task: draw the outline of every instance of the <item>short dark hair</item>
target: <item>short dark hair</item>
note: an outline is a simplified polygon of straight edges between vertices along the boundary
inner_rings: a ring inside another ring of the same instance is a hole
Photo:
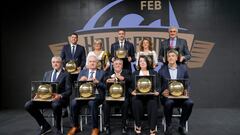
[[[143,55],[140,55],[138,61],[138,66],[140,71],[141,66],[140,68],[140,58],[143,58],[146,62],[147,66],[147,70],[150,70],[151,69],[151,65],[149,60],[148,60],[147,56]]]
[[[125,34],[126,30],[122,28],[121,28],[117,30],[119,31],[117,32],[122,31],[123,31]]]
[[[78,38],[78,34],[74,32],[74,33],[71,34],[71,36],[74,35]]]

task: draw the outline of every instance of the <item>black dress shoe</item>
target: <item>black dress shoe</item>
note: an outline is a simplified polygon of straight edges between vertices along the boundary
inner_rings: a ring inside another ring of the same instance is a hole
[[[122,129],[122,134],[126,135],[125,134],[127,133],[127,127],[125,125]]]
[[[40,135],[46,135],[46,134],[51,132],[52,130],[50,125],[49,124],[44,126],[43,126],[41,130]]]
[[[106,130],[106,135],[111,135],[111,131],[109,127],[107,127]]]
[[[181,135],[187,135],[186,128],[182,126],[179,126],[178,130]]]

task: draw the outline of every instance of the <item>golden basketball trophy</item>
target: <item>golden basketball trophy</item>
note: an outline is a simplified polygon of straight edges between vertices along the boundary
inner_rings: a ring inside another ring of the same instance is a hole
[[[185,85],[185,81],[187,80],[182,79],[184,80],[169,80],[168,83],[168,89],[170,93],[170,96],[167,98],[187,98],[189,97],[184,95],[185,88],[186,90]]]
[[[156,77],[155,79],[156,76],[152,75],[148,76],[137,76],[135,77],[136,87],[136,94],[139,95],[153,95],[155,91],[155,88],[156,84],[155,86],[156,80],[155,82]]]
[[[77,92],[76,96],[77,95],[78,96],[74,99],[79,100],[90,100],[95,99],[95,95],[96,85],[92,82],[94,81],[78,81],[80,82],[75,82],[75,88]]]
[[[124,101],[125,99],[125,81],[119,81],[117,77],[116,76],[113,82],[108,82],[107,85],[107,91],[108,89],[106,96],[106,101]]]
[[[75,62],[76,61],[71,60],[67,62],[65,66],[65,68],[68,73],[72,73],[76,71],[77,71],[77,66]]]
[[[32,81],[32,91],[31,93],[33,102],[34,101],[52,101],[54,96],[54,92],[55,94],[57,90],[57,84],[56,82],[52,82],[36,81]]]
[[[115,54],[116,58],[121,58],[119,59],[127,58],[128,54],[128,51],[123,48],[120,48],[116,50]]]

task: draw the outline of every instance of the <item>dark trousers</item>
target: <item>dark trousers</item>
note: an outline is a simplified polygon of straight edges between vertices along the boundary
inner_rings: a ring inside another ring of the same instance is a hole
[[[80,111],[82,106],[88,105],[90,110],[90,112],[92,116],[92,123],[93,128],[98,128],[98,106],[102,104],[103,103],[103,99],[97,98],[93,100],[87,100],[89,101],[83,100],[77,100],[73,99],[71,104],[72,120],[75,127],[79,127],[79,117]]]
[[[137,127],[141,127],[142,122],[144,114],[144,106],[148,107],[147,108],[148,120],[150,127],[151,130],[154,130],[157,124],[157,116],[158,116],[157,112],[158,106],[157,107],[158,97],[149,95],[147,96],[133,96],[132,99],[132,108],[135,121]]]
[[[68,99],[60,99],[60,100],[49,102],[31,101],[31,100],[27,102],[26,101],[25,108],[37,122],[39,125],[44,127],[48,125],[49,125],[45,119],[43,115],[40,111],[40,109],[52,108],[56,124],[56,128],[59,130],[61,130],[61,121],[62,109],[63,107],[67,107],[68,103]]]
[[[128,113],[129,100],[127,98],[126,100],[122,102],[120,101],[104,101],[103,107],[104,111],[104,123],[105,127],[110,127],[110,115],[111,107],[116,106],[121,106],[122,120],[122,125],[123,127],[126,126],[126,122]]]
[[[180,124],[181,126],[185,126],[186,121],[188,120],[191,114],[194,102],[190,99],[176,99],[172,100],[174,99],[163,98],[162,100],[161,98],[161,101],[164,107],[164,113],[166,120],[166,125],[169,126],[170,126],[172,121],[171,118],[172,120],[173,108],[176,107],[180,107],[182,108],[182,112],[180,120]]]

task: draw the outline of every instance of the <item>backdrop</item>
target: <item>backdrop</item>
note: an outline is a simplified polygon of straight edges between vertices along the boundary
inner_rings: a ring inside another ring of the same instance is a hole
[[[158,0],[152,1],[138,0],[134,1],[126,0],[125,1],[119,0],[114,1],[110,0],[89,0],[85,1],[71,0],[65,1],[56,0],[36,2],[29,3],[17,2],[8,1],[5,5],[1,4],[2,15],[1,28],[1,78],[0,105],[1,109],[10,108],[23,108],[25,102],[30,99],[30,85],[32,80],[41,80],[45,71],[50,70],[51,66],[50,60],[57,45],[68,41],[68,37],[73,31],[79,34],[80,44],[86,45],[87,51],[91,50],[91,37],[101,38],[101,34],[106,36],[102,37],[106,50],[115,39],[117,35],[116,29],[122,27],[127,28],[127,38],[137,46],[138,41],[147,35],[154,41],[155,48],[158,52],[159,41],[167,37],[166,28],[170,25],[174,25],[180,27],[180,36],[188,40],[188,45],[191,51],[194,56],[189,69],[191,78],[192,90],[192,97],[195,102],[195,107],[240,107],[240,90],[238,85],[240,78],[240,64],[238,59],[240,56],[239,36],[240,24],[240,17],[238,13],[239,4],[238,0],[180,0],[173,0],[169,1],[165,0]],[[108,40],[106,34],[110,34],[110,38]]]

